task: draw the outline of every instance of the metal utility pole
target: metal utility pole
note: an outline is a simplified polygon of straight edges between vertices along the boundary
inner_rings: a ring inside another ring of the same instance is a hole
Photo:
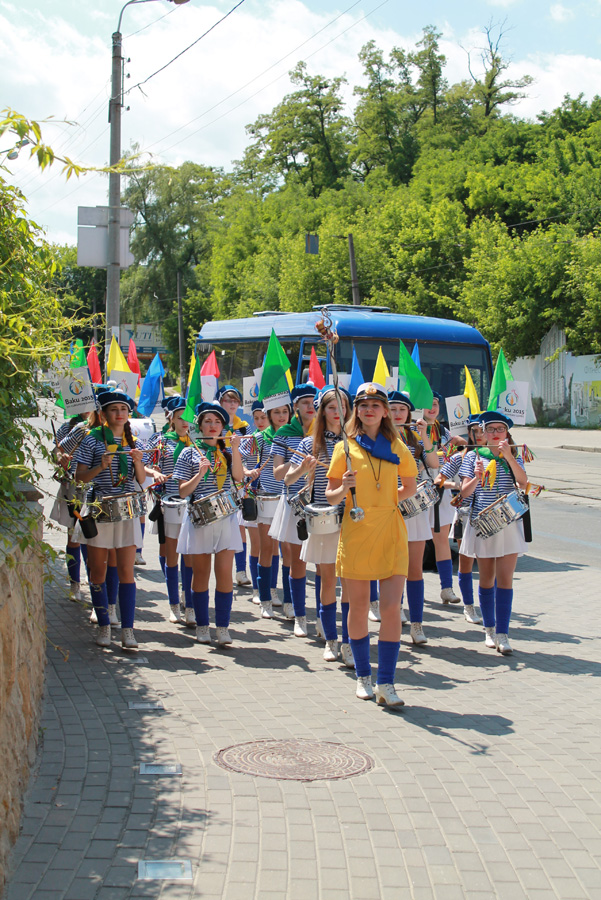
[[[185,397],[186,387],[185,349],[184,338],[184,332],[181,287],[181,273],[178,269],[177,274],[177,297],[178,319],[178,332],[179,354],[180,379],[181,395]]]
[[[105,345],[107,352],[116,328],[116,336],[119,341],[120,312],[120,175],[111,171],[109,175],[108,246],[106,318],[106,326]],[[110,165],[115,166],[121,158],[121,120],[122,98],[122,35],[119,30],[112,34],[112,61],[111,94],[109,106],[110,141]]]
[[[348,238],[349,254],[351,277],[351,282],[353,305],[359,306],[361,303],[355,257],[353,237],[352,233],[348,233]]]

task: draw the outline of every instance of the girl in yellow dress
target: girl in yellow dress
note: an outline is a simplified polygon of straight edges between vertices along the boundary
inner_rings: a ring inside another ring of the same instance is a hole
[[[351,488],[355,488],[357,504],[366,514],[360,522],[350,518],[350,498],[346,502],[337,555],[336,572],[345,582],[349,603],[348,628],[357,677],[357,697],[370,700],[374,695],[371,678],[368,620],[371,578],[380,580],[380,607],[381,619],[378,646],[378,678],[374,693],[378,703],[392,708],[405,705],[394,689],[394,677],[400,644],[401,626],[401,600],[408,567],[407,531],[397,503],[416,493],[417,467],[411,454],[399,437],[393,425],[385,389],[377,383],[367,383],[360,386],[355,398],[353,413],[346,428],[349,438],[350,472],[347,468],[343,444],[336,445],[328,472],[326,498],[333,506],[346,499]],[[400,476],[402,487],[397,487]]]

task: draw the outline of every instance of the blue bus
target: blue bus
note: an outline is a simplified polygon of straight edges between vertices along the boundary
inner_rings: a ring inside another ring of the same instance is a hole
[[[390,371],[398,365],[399,340],[403,340],[410,354],[418,344],[422,371],[433,389],[448,397],[463,393],[465,382],[464,366],[468,367],[479,396],[481,407],[485,409],[491,384],[492,362],[489,344],[475,328],[457,321],[391,313],[387,307],[332,305],[301,313],[261,312],[247,318],[205,322],[197,336],[196,349],[201,360],[215,349],[220,372],[220,382],[233,384],[242,389],[242,379],[262,365],[270,335],[273,328],[290,360],[292,374],[298,383],[306,380],[311,351],[314,346],[327,384],[330,373],[325,345],[321,343],[314,324],[322,318],[321,309],[327,309],[340,338],[335,348],[338,371],[350,374],[354,348],[365,380],[372,378],[380,346]]]

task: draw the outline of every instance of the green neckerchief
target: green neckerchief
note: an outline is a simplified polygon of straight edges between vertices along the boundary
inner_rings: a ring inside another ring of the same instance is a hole
[[[188,446],[192,446],[192,442],[188,435],[181,437],[174,431],[171,430],[163,432],[164,438],[173,440],[177,442],[174,452],[173,460],[175,465],[181,452]]]
[[[163,427],[161,430],[162,435],[163,434],[165,434],[170,430],[170,426],[171,427],[169,422],[167,422]]]
[[[495,456],[492,452],[489,447],[476,447],[476,453],[483,458],[489,460],[495,460],[496,462],[501,464],[507,473],[510,473],[510,468],[507,462],[503,458],[499,456]]]
[[[281,426],[276,433],[276,437],[303,437],[305,436],[302,424],[298,416],[296,414],[288,425]]]
[[[90,433],[96,440],[106,444],[107,448],[112,451],[116,451],[120,476],[124,478],[128,476],[128,457],[126,454],[125,448],[129,446],[125,437],[125,432],[122,436],[121,441],[121,445],[118,445],[111,430],[106,426],[101,426],[91,430]]]
[[[196,447],[202,451],[208,458],[217,482],[218,490],[222,489],[228,473],[228,467],[226,458],[218,446],[205,443],[201,438],[194,442]],[[203,480],[206,482],[206,480],[210,470],[206,470]]]
[[[266,444],[271,445],[273,442],[276,432],[272,425],[270,425],[265,429],[259,433]],[[255,434],[255,438],[259,437]]]

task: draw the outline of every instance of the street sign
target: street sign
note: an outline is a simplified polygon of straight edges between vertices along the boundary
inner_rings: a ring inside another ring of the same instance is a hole
[[[104,268],[108,267],[108,229],[109,207],[78,207],[78,232],[77,265],[84,267],[93,267]],[[134,258],[129,249],[129,228],[133,224],[135,216],[129,209],[120,208],[120,268],[124,269],[133,264]]]

